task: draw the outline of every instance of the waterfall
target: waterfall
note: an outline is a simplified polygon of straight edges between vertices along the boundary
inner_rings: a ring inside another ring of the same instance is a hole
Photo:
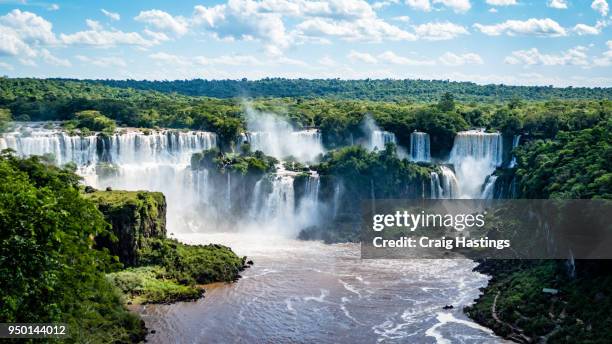
[[[387,143],[391,143],[396,144],[396,139],[395,134],[387,131],[377,130],[372,130],[369,145],[369,150],[384,150]]]
[[[513,140],[512,147],[513,151],[519,145],[520,141],[521,135],[514,135]],[[515,167],[517,163],[516,161],[516,157],[513,153],[512,158],[509,167],[509,168],[513,168]]]
[[[289,126],[282,126],[277,128],[278,132],[271,131],[267,132],[259,131],[243,133],[241,136],[241,142],[248,142],[251,146],[251,151],[259,150],[278,159],[286,158],[291,156],[302,162],[308,162],[316,160],[317,157],[325,152],[323,146],[321,133],[316,129],[295,131]]]
[[[482,194],[480,198],[483,199],[494,199],[495,183],[498,177],[494,175],[492,175],[487,178],[485,186],[483,189]]]
[[[433,199],[438,199],[442,198],[443,192],[441,185],[440,178],[437,172],[431,172],[430,175],[430,198]]]
[[[84,177],[86,183],[100,189],[110,186],[116,189],[162,191],[168,199],[168,226],[171,231],[196,223],[202,219],[199,205],[206,201],[210,192],[207,171],[199,171],[195,173],[188,168],[192,153],[216,147],[216,137],[214,133],[198,131],[154,130],[144,132],[131,128],[123,129],[110,136],[95,135],[83,136],[76,135],[71,136],[52,123],[16,123],[15,130],[3,134],[0,140],[0,148],[12,148],[21,156],[53,154],[56,164],[60,165],[70,162],[77,163],[78,173]],[[114,173],[105,173],[105,169],[111,169]],[[96,168],[96,164],[103,164],[101,168]]]
[[[455,138],[454,144],[450,154],[449,163],[453,164],[459,184],[459,198],[477,198],[481,196],[482,189],[487,177],[493,173],[495,169],[501,165],[503,160],[502,137],[501,133],[487,133],[482,130],[469,130],[471,131],[459,132]]]
[[[410,149],[410,156],[412,161],[419,162],[428,162],[431,160],[430,153],[430,139],[428,134],[423,132],[418,132],[414,131],[416,132],[411,133],[410,140],[411,140]]]
[[[57,128],[51,129],[44,128],[53,124],[49,123],[44,123],[29,125],[25,123],[16,123],[15,130],[4,134],[0,140],[0,150],[9,148],[15,150],[19,156],[44,155],[52,154],[55,164],[62,165],[72,161],[79,166],[90,165],[95,165],[98,160],[97,149],[97,138],[95,135],[81,136],[77,135],[71,136]]]

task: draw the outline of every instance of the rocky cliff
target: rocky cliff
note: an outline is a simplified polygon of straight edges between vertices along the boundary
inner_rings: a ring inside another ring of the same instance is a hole
[[[164,195],[158,192],[132,191],[96,191],[85,193],[86,197],[94,201],[112,228],[113,237],[102,237],[96,238],[96,246],[108,248],[111,254],[117,256],[122,263],[127,266],[135,266],[139,264],[139,251],[144,247],[146,238],[165,238],[166,232],[166,201]]]

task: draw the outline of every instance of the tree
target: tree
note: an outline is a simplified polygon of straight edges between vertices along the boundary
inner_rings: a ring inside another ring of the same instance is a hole
[[[440,110],[444,112],[449,112],[454,110],[455,108],[454,96],[451,93],[447,92],[442,95],[442,96],[439,101],[437,106],[439,110]]]

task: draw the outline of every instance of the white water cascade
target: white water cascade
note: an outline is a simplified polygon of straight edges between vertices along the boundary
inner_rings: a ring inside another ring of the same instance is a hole
[[[453,171],[447,166],[443,165],[439,166],[442,175],[432,171],[431,175],[430,190],[432,199],[452,199],[458,197],[459,188],[457,179]]]
[[[488,176],[492,174],[497,167],[501,166],[503,159],[502,135],[499,133],[487,133],[482,130],[471,130],[469,131],[459,132],[455,138],[454,144],[450,154],[449,162],[453,165],[459,185],[459,193],[458,198],[481,198],[483,187]]]
[[[430,162],[431,158],[430,153],[430,139],[429,134],[422,132],[416,132],[411,133],[410,140],[411,141],[410,148],[410,156],[412,161],[417,162]]]
[[[520,143],[520,141],[521,135],[515,135],[513,138],[512,149],[514,150]],[[513,154],[509,167],[509,168],[513,168],[517,165],[516,156]]]
[[[395,134],[387,131],[377,130],[373,130],[371,134],[369,142],[369,150],[384,150],[387,143],[397,144]]]
[[[52,154],[56,164],[60,165],[70,162],[77,163],[78,173],[84,177],[86,184],[102,189],[108,186],[116,189],[162,191],[168,199],[168,225],[170,229],[182,228],[189,222],[193,222],[200,218],[196,205],[201,199],[197,193],[199,188],[206,188],[206,181],[200,176],[193,176],[189,166],[191,154],[216,146],[216,137],[214,133],[198,131],[158,130],[144,132],[134,129],[124,129],[109,137],[69,135],[58,128],[50,128],[53,123],[18,123],[13,131],[5,134],[0,139],[0,148],[12,148],[21,156]]]

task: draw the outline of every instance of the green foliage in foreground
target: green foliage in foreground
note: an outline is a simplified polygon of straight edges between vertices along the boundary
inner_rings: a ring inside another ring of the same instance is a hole
[[[85,340],[92,342],[130,342],[143,337],[143,330],[140,320],[122,307],[119,294],[104,277],[103,272],[115,269],[110,256],[107,252],[93,249],[93,238],[107,231],[107,226],[102,216],[93,203],[80,197],[77,183],[79,179],[72,171],[42,164],[38,158],[19,159],[4,151],[0,158],[0,322],[64,322],[69,324],[73,335],[69,341],[79,342]]]
[[[176,282],[167,272],[164,268],[157,266],[146,266],[142,267],[130,268],[118,272],[112,273],[107,275],[108,280],[127,296],[127,301],[137,304],[156,303],[168,303],[172,302],[194,300],[200,298],[203,293],[203,289],[193,285],[183,285]]]
[[[240,258],[228,247],[213,244],[205,245],[186,245],[172,239],[153,238],[148,240],[145,246],[140,253],[142,266],[154,265],[163,267],[166,273],[166,277],[171,278],[184,285],[205,284],[216,282],[231,282],[237,280],[245,264],[245,258]]]
[[[549,260],[545,261],[498,261],[485,263],[485,267],[495,265],[492,270],[494,277],[487,289],[475,305],[466,308],[467,314],[482,324],[495,330],[498,335],[507,336],[515,332],[509,326],[495,321],[491,314],[491,308],[497,294],[496,312],[500,320],[524,331],[524,334],[538,341],[541,336],[548,336],[548,343],[609,343],[609,339],[612,335],[612,319],[609,314],[612,307],[612,277],[608,273],[584,274],[572,279],[563,270],[567,267],[560,261]],[[557,295],[545,294],[542,288],[553,288],[559,291]],[[600,264],[604,263],[588,263],[584,264]]]

